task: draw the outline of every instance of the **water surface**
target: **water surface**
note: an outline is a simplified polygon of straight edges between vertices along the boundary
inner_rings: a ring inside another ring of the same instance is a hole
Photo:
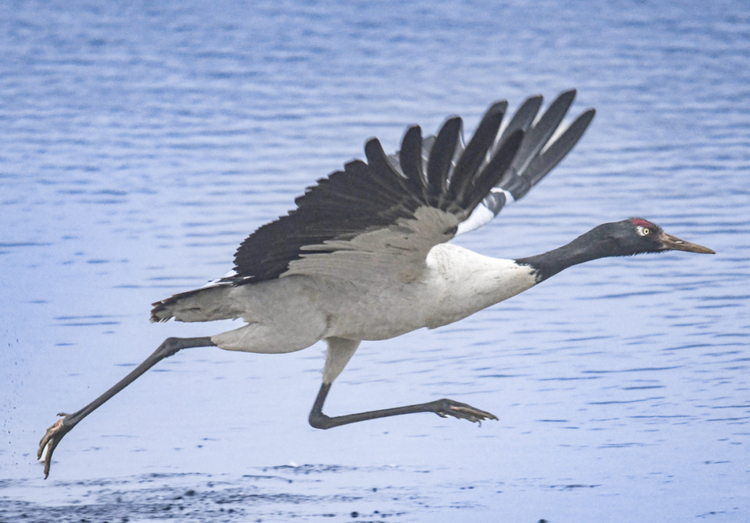
[[[750,352],[750,240],[748,165],[750,158],[750,14],[742,2],[646,3],[621,0],[592,9],[588,2],[317,3],[105,4],[93,2],[11,3],[0,6],[0,264],[0,369],[0,521],[105,521],[167,519],[206,521],[358,519],[384,521],[687,521],[746,521],[750,515]],[[49,481],[35,461],[36,444],[59,411],[75,411],[111,385],[169,336],[204,336],[237,326],[231,322],[204,325],[148,324],[149,303],[226,273],[236,247],[250,231],[290,209],[303,188],[362,154],[364,140],[377,135],[389,151],[395,150],[406,126],[415,122],[433,133],[448,114],[461,114],[469,132],[490,102],[506,97],[514,109],[529,94],[552,96],[571,86],[580,90],[574,111],[596,106],[598,115],[577,149],[540,186],[487,227],[459,239],[459,243],[489,256],[524,257],[555,248],[599,223],[637,216],[654,220],[670,233],[716,249],[716,257],[676,253],[599,261],[571,269],[527,293],[451,326],[382,342],[364,343],[334,386],[326,409],[331,415],[448,397],[494,412],[501,420],[476,426],[425,414],[317,431],[306,424],[324,361],[323,344],[295,354],[267,356],[195,348],[162,363],[72,431],[58,447]]]

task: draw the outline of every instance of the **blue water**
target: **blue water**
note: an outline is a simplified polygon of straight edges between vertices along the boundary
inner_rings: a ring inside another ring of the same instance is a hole
[[[0,12],[0,521],[105,521],[167,519],[194,521],[317,521],[325,517],[379,521],[746,521],[750,519],[750,348],[750,12],[744,2],[615,2],[595,6],[589,2],[271,2],[231,3],[5,2]],[[512,258],[546,252],[600,223],[638,216],[653,220],[674,235],[716,249],[716,257],[677,253],[598,261],[571,269],[527,293],[446,328],[363,345],[333,388],[325,410],[332,415],[449,397],[492,411],[501,419],[476,426],[427,414],[387,419],[318,432],[306,423],[325,357],[322,344],[296,354],[267,356],[195,348],[163,362],[72,431],[58,447],[49,481],[35,461],[36,444],[59,411],[75,411],[110,386],[169,336],[205,336],[238,324],[148,324],[149,303],[205,283],[230,269],[234,250],[250,231],[290,209],[304,187],[362,153],[364,140],[377,135],[391,152],[410,123],[433,132],[448,114],[462,114],[469,132],[490,102],[506,97],[513,109],[529,94],[552,96],[571,86],[579,90],[574,112],[596,106],[597,118],[577,148],[546,180],[489,226],[459,239],[461,244],[487,255]]]

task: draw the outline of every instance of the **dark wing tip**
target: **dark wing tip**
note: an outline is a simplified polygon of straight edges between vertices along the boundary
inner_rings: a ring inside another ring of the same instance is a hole
[[[469,190],[477,174],[488,159],[489,154],[495,144],[499,130],[507,108],[507,101],[503,100],[493,103],[486,111],[467,146],[462,152],[451,175],[449,191],[449,203],[463,200],[465,192]]]
[[[399,154],[399,163],[401,170],[405,177],[409,180],[413,187],[423,190],[426,186],[426,180],[423,174],[422,159],[422,150],[423,144],[421,127],[417,125],[413,125],[408,128],[402,140],[401,147]]]
[[[504,115],[507,110],[508,102],[507,100],[500,100],[493,103],[487,110],[485,114],[484,118],[486,118],[490,115],[498,114],[499,113]]]
[[[521,198],[553,168],[563,159],[579,140],[595,115],[595,111],[591,108],[578,116],[568,128],[550,143],[572,104],[577,93],[576,89],[569,89],[559,94],[542,115],[530,128],[513,164],[513,176],[507,180],[503,180],[501,187],[511,192],[516,201]]]
[[[456,148],[460,135],[462,127],[462,119],[458,116],[454,116],[447,119],[439,131],[431,148],[427,168],[427,178],[428,184],[439,195],[443,195],[446,190],[448,177]]]
[[[369,163],[372,157],[380,156],[386,157],[382,145],[380,141],[377,137],[373,137],[366,140],[364,150]]]
[[[527,170],[524,174],[529,180],[531,186],[535,185],[559,163],[573,148],[578,142],[585,132],[593,119],[596,113],[595,109],[588,109],[579,115],[568,128],[551,143],[536,157],[530,163]]]
[[[575,98],[577,93],[577,89],[573,88],[568,89],[563,91],[559,94],[557,99],[567,100],[571,103]]]

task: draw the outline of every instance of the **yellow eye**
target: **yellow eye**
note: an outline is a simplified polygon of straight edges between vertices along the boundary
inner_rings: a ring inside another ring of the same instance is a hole
[[[651,231],[647,228],[644,228],[642,231],[642,233],[644,236],[649,234],[650,232]]]

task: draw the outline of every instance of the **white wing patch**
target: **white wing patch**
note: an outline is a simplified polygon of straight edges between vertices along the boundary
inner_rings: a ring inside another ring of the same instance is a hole
[[[471,214],[468,219],[459,224],[456,235],[458,235],[475,230],[490,222],[495,217],[497,213],[487,207],[484,203],[480,203]],[[506,205],[515,201],[512,194],[507,190],[500,188],[493,188],[491,193],[502,193],[505,197],[505,203]]]

